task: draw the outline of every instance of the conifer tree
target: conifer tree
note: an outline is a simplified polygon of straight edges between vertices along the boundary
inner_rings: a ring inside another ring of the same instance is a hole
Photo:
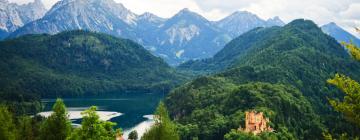
[[[65,140],[70,135],[71,131],[71,123],[68,117],[68,113],[65,105],[61,99],[57,99],[56,102],[53,107],[53,112],[45,121],[42,125],[41,130],[41,134],[40,138],[43,140]]]
[[[39,123],[39,121],[37,119],[38,116],[33,117],[27,116],[22,116],[17,119],[17,128],[18,132],[17,139],[20,140],[36,140],[39,134],[39,128],[41,123]]]
[[[8,108],[2,105],[0,105],[0,140],[15,140],[16,138],[16,129],[14,124],[13,117],[12,113],[8,111]]]
[[[138,138],[138,134],[136,130],[135,130],[131,132],[130,133],[128,139],[131,140],[137,140]]]
[[[151,127],[149,131],[148,131],[143,135],[141,139],[144,140],[180,140],[179,135],[176,129],[176,125],[170,120],[169,114],[163,102],[160,102],[155,113],[155,125]]]

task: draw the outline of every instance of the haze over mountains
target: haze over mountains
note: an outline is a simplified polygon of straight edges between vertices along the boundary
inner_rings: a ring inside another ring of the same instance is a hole
[[[324,32],[328,34],[336,39],[340,42],[352,42],[359,46],[360,44],[360,39],[351,34],[347,32],[336,24],[336,23],[333,22],[322,26],[321,28],[323,31]]]
[[[192,59],[200,59],[212,57],[216,53],[223,48],[224,45],[234,38],[254,28],[259,27],[284,26],[284,22],[278,17],[266,20],[261,19],[257,15],[244,11],[238,11],[219,21],[210,21],[198,14],[187,9],[182,10],[172,17],[168,19],[162,18],[150,13],[145,13],[141,15],[137,15],[129,10],[121,4],[117,3],[112,0],[62,0],[56,4],[40,19],[27,24],[16,31],[12,30],[10,37],[15,37],[26,34],[37,34],[42,33],[55,34],[62,31],[81,29],[105,33],[116,36],[133,40],[139,43],[156,55],[161,57],[171,65],[177,65]],[[344,35],[352,35],[342,29]],[[41,3],[39,0],[34,3]],[[1,36],[7,36],[7,33],[3,35]]]

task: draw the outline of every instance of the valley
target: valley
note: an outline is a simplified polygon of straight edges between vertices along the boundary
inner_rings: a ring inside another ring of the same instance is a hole
[[[302,17],[291,18],[273,15],[266,19],[260,11],[255,13],[240,9],[218,19],[208,19],[209,13],[203,16],[205,10],[183,8],[170,17],[161,17],[147,11],[139,15],[118,1],[110,0],[59,0],[49,9],[45,9],[44,1],[36,0],[23,4],[0,0],[0,124],[0,140],[114,140],[244,140],[313,140],[358,139],[360,132],[359,116],[360,98],[360,61],[360,38],[343,27],[344,23],[327,22],[319,24],[319,20]]]

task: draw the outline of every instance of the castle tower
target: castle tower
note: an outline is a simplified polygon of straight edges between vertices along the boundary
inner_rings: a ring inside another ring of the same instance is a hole
[[[264,117],[263,113],[261,112],[258,113],[254,111],[249,111],[251,112],[245,112],[245,128],[243,129],[238,129],[241,131],[250,132],[256,135],[262,132],[271,132],[274,130],[269,126],[268,125],[269,119]]]

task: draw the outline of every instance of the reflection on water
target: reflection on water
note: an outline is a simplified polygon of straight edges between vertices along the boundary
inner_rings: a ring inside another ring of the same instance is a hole
[[[111,119],[122,115],[123,114],[118,112],[102,111],[96,111],[100,118],[100,120],[107,121]],[[83,116],[80,114],[85,110],[80,110],[82,111],[68,111],[69,119],[74,120],[81,119]],[[52,111],[45,111],[47,112],[42,112],[38,114],[42,116],[44,117],[48,117],[54,112]]]
[[[81,123],[81,119],[79,119],[79,113],[84,110],[92,106],[97,106],[99,110],[99,115],[105,117],[104,119],[117,123],[116,128],[122,128],[125,132],[135,129],[140,131],[144,131],[146,130],[141,128],[146,128],[145,124],[146,125],[152,124],[152,119],[145,115],[153,113],[160,100],[162,99],[162,95],[152,94],[124,94],[108,97],[104,97],[78,98],[67,98],[63,99],[65,104],[68,108],[70,115],[75,119],[74,123]],[[56,99],[43,99],[42,101],[45,106],[44,113],[48,115]]]
[[[147,120],[142,122],[139,124],[138,124],[132,128],[131,128],[124,130],[124,138],[127,139],[128,139],[128,135],[133,131],[136,130],[138,134],[138,137],[141,138],[144,133],[156,122],[153,119],[153,115],[144,115],[143,117],[147,119]]]

